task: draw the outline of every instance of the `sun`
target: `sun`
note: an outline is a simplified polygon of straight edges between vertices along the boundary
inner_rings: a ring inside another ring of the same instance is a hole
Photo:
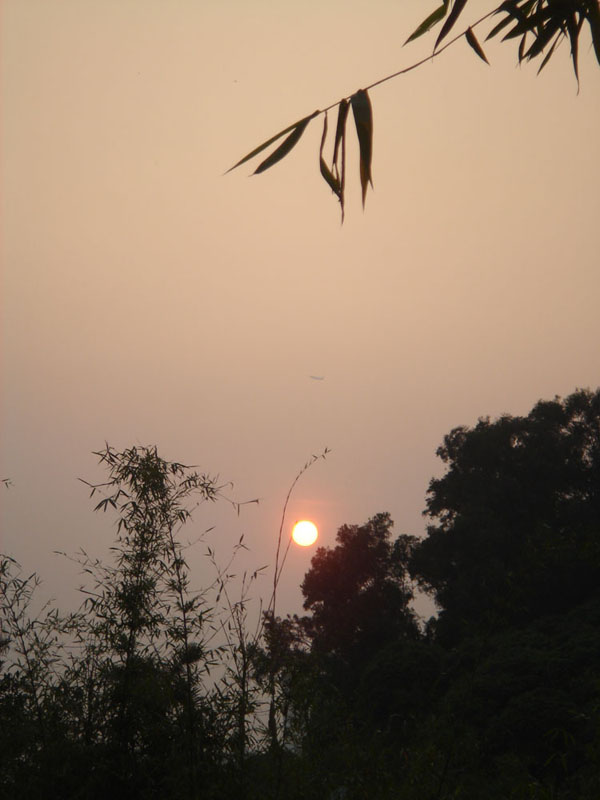
[[[316,526],[313,522],[307,520],[303,520],[297,522],[294,526],[292,533],[292,537],[296,544],[305,547],[314,544],[318,536],[318,530]]]

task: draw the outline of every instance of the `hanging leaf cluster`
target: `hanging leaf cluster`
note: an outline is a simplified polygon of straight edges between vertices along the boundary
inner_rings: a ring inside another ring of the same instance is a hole
[[[505,0],[498,9],[496,13],[505,15],[488,35],[488,39],[506,30],[502,40],[520,39],[518,51],[519,61],[530,60],[545,53],[537,73],[543,69],[552,56],[558,44],[565,38],[569,40],[574,73],[579,84],[578,58],[580,33],[585,22],[589,25],[596,57],[600,65],[600,5],[597,0]]]
[[[439,22],[445,20],[440,32],[437,37],[434,47],[434,55],[442,42],[450,32],[467,4],[467,0],[456,0],[451,4],[450,0],[445,0],[439,7],[426,18],[408,38],[405,43],[406,44],[415,40],[431,30]],[[489,64],[489,63],[471,27],[470,27],[463,33],[468,43],[482,60]]]
[[[318,109],[311,114],[305,117],[276,134],[261,144],[241,159],[226,172],[230,172],[253,158],[287,133],[290,134],[267,158],[258,165],[253,174],[259,174],[275,164],[286,156],[298,142],[311,119],[321,113]]]
[[[503,17],[488,34],[486,41],[504,32],[502,40],[519,39],[518,56],[519,62],[528,61],[543,55],[538,73],[544,68],[563,39],[569,40],[574,72],[579,84],[578,58],[580,33],[586,21],[589,27],[596,56],[600,65],[600,5],[598,0],[505,0],[491,13]],[[432,29],[444,19],[443,25],[434,46],[434,53],[452,28],[469,0],[446,0],[422,22],[408,39],[407,43],[418,38]],[[464,33],[466,40],[480,58],[489,63],[471,27]]]
[[[359,166],[363,209],[365,204],[368,185],[373,186],[371,169],[373,142],[373,117],[370,99],[367,90],[360,89],[348,99],[343,99],[337,104],[338,111],[331,166],[325,161],[324,152],[328,130],[328,118],[327,111],[317,110],[281,131],[261,144],[241,159],[227,171],[230,172],[253,158],[288,133],[288,136],[258,166],[252,174],[260,174],[283,159],[299,141],[310,121],[320,114],[324,114],[324,124],[319,153],[319,163],[320,173],[340,203],[342,218],[344,220],[346,175],[346,124],[349,110],[352,109],[359,149]]]
[[[574,72],[579,86],[578,54],[580,33],[586,21],[589,27],[597,60],[600,65],[600,0],[505,0],[497,7],[483,16],[449,41],[444,41],[455,25],[469,0],[444,0],[441,4],[424,20],[408,38],[404,44],[414,41],[442,23],[434,45],[432,58],[463,37],[480,59],[489,64],[487,57],[473,29],[489,18],[500,15],[501,19],[487,35],[486,41],[503,33],[502,41],[520,38],[518,53],[519,62],[531,60],[543,54],[538,73],[544,68],[562,40],[569,39]],[[427,57],[360,90],[323,110],[318,109],[289,126],[259,145],[230,168],[229,172],[249,161],[285,136],[284,140],[258,165],[253,174],[260,174],[283,159],[295,147],[311,120],[320,114],[325,115],[319,151],[319,167],[321,175],[340,203],[343,223],[345,210],[346,166],[346,127],[348,112],[352,109],[359,145],[359,167],[363,209],[369,184],[373,186],[371,170],[373,143],[373,115],[368,91],[382,83],[404,74],[429,61]],[[331,163],[327,163],[324,152],[328,134],[328,111],[337,106],[338,110]]]

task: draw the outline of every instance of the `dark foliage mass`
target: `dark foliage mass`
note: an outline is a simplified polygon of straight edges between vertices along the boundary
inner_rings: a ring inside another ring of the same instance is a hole
[[[431,482],[427,502],[427,515],[438,523],[428,528],[428,536],[413,557],[410,569],[421,585],[434,591],[441,609],[438,625],[439,635],[457,636],[464,627],[492,632],[508,625],[522,625],[540,616],[582,603],[595,594],[600,583],[598,526],[600,517],[600,395],[580,391],[563,401],[539,402],[527,417],[503,417],[494,422],[482,418],[474,429],[458,428],[449,433],[437,453],[447,466],[445,477]]]
[[[333,654],[345,659],[358,659],[394,640],[418,636],[418,628],[414,614],[408,606],[414,595],[406,571],[406,553],[410,552],[417,540],[405,535],[392,544],[391,539],[392,521],[388,513],[377,514],[363,526],[343,526],[337,533],[338,545],[332,550],[319,547],[301,587],[305,599],[304,608],[311,611],[311,616],[303,620],[303,625],[311,640],[313,651]]]
[[[431,523],[423,540],[403,534],[393,539],[390,514],[380,512],[362,525],[342,525],[333,548],[318,548],[302,584],[306,616],[281,619],[267,612],[257,633],[249,633],[245,598],[232,602],[224,570],[218,572],[213,591],[193,592],[178,533],[192,505],[221,497],[216,481],[180,464],[163,461],[152,447],[100,453],[109,481],[91,490],[102,497],[96,508],[115,511],[118,525],[113,562],[106,564],[81,553],[77,558],[87,579],[84,605],[65,617],[49,606],[33,615],[36,576],[25,576],[9,557],[0,560],[0,798],[90,799],[113,797],[195,800],[202,798],[377,798],[383,800],[509,800],[596,800],[600,795],[600,392],[578,391],[565,399],[538,403],[527,416],[480,420],[475,427],[451,430],[437,452],[447,469],[429,484],[426,513]],[[426,623],[418,619],[411,603],[419,589],[431,593],[440,612]],[[225,596],[225,617],[216,599]]]

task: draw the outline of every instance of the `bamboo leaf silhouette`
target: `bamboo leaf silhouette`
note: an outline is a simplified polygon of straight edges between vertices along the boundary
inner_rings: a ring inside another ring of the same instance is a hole
[[[587,19],[591,32],[593,45],[598,63],[600,64],[600,7],[597,3],[591,2],[588,7]]]
[[[369,183],[373,186],[371,171],[373,126],[371,104],[367,91],[360,89],[351,98],[351,103],[356,126],[357,134],[359,143],[360,159],[360,174],[362,193],[362,201],[364,209],[367,189]]]
[[[340,144],[345,136],[345,128],[349,106],[348,100],[344,99],[339,103],[338,118],[336,128],[333,159],[333,163],[337,168],[339,149]]]
[[[575,14],[574,14],[567,18],[567,29],[571,46],[571,53],[575,75],[577,81],[578,89],[579,91],[578,48],[578,40],[580,31],[584,20],[582,15],[578,21]]]
[[[560,25],[558,24],[548,23],[537,36],[532,44],[525,53],[523,56],[530,60],[542,52],[555,34],[560,31]]]
[[[468,0],[455,0],[453,7],[441,30],[434,47],[434,52],[441,42],[450,31],[456,22],[460,14],[464,8]]]
[[[515,19],[519,19],[519,17],[515,17],[515,3],[502,3],[493,14],[506,13],[507,16],[502,19],[488,34],[486,37],[486,41],[494,37],[495,36]]]
[[[349,109],[349,102],[344,98],[339,105],[334,146],[333,163],[333,169],[340,185],[340,199],[342,218],[342,223],[344,219],[345,199],[345,185],[346,141],[345,134],[347,117]]]
[[[278,149],[272,154],[273,156],[295,135],[294,141],[288,145],[287,150],[268,166],[270,166],[275,163],[287,154],[297,142],[309,121],[321,112],[317,110],[310,115],[289,126],[273,136],[258,146],[227,170],[226,174],[250,160],[287,133],[293,132]],[[263,171],[269,167],[260,165],[264,167],[260,171]],[[301,129],[299,134],[296,130]]]
[[[325,116],[319,151],[319,168],[323,178],[340,202],[343,222],[344,216],[346,160],[346,127],[348,111],[352,107],[359,144],[362,204],[364,209],[369,183],[373,188],[372,171],[373,119],[369,91],[383,83],[413,70],[440,54],[464,36],[478,57],[488,64],[488,59],[473,30],[483,22],[498,15],[504,15],[487,35],[486,41],[502,32],[502,41],[519,38],[518,55],[519,63],[545,53],[538,73],[544,68],[562,39],[569,38],[574,71],[579,87],[578,50],[579,36],[584,23],[588,22],[597,59],[600,64],[600,7],[597,0],[573,0],[575,7],[565,0],[503,0],[499,5],[440,46],[455,25],[469,0],[443,0],[441,4],[420,24],[407,40],[405,44],[423,35],[439,22],[444,21],[431,54],[406,67],[384,77],[355,92],[352,96],[318,110],[287,127],[255,148],[226,172],[231,171],[257,155],[283,137],[288,136],[258,165],[253,174],[262,173],[284,158],[298,142],[311,119],[323,112]],[[332,160],[330,165],[323,155],[328,133],[328,111],[338,105],[338,112]]]
[[[278,162],[286,156],[298,142],[311,119],[319,112],[316,112],[305,118],[295,126],[291,133],[278,148],[257,167],[253,174],[260,174]]]
[[[546,65],[552,56],[552,55],[557,44],[561,38],[560,33],[555,39],[550,48],[548,52],[544,58],[537,72],[538,75]],[[530,57],[532,56],[527,56]]]
[[[439,21],[447,14],[448,4],[445,2],[440,6],[421,23],[418,27],[409,37],[405,42],[405,45],[425,34]]]
[[[516,20],[515,26],[503,37],[502,41],[517,37],[532,32],[537,27],[539,35],[543,21],[553,16],[548,5],[541,4],[538,10],[534,10],[535,0],[528,0],[520,6],[515,2],[508,0],[499,7],[499,11],[505,10],[511,20]]]
[[[506,33],[502,39],[502,41],[506,41],[521,36],[525,33],[527,33],[526,23],[518,22],[511,30]]]
[[[489,65],[489,62],[474,33],[471,27],[469,27],[465,34],[467,42],[476,53],[485,63]]]
[[[319,155],[321,174],[341,202],[341,189],[340,182],[328,167],[323,157],[323,151],[327,135],[328,124],[327,113],[324,114],[324,124]]]

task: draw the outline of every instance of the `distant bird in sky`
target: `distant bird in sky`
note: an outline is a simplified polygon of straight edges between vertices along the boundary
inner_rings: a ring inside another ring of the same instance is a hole
[[[320,376],[310,375],[309,377],[314,380],[318,380],[320,381],[325,379],[325,376]]]

